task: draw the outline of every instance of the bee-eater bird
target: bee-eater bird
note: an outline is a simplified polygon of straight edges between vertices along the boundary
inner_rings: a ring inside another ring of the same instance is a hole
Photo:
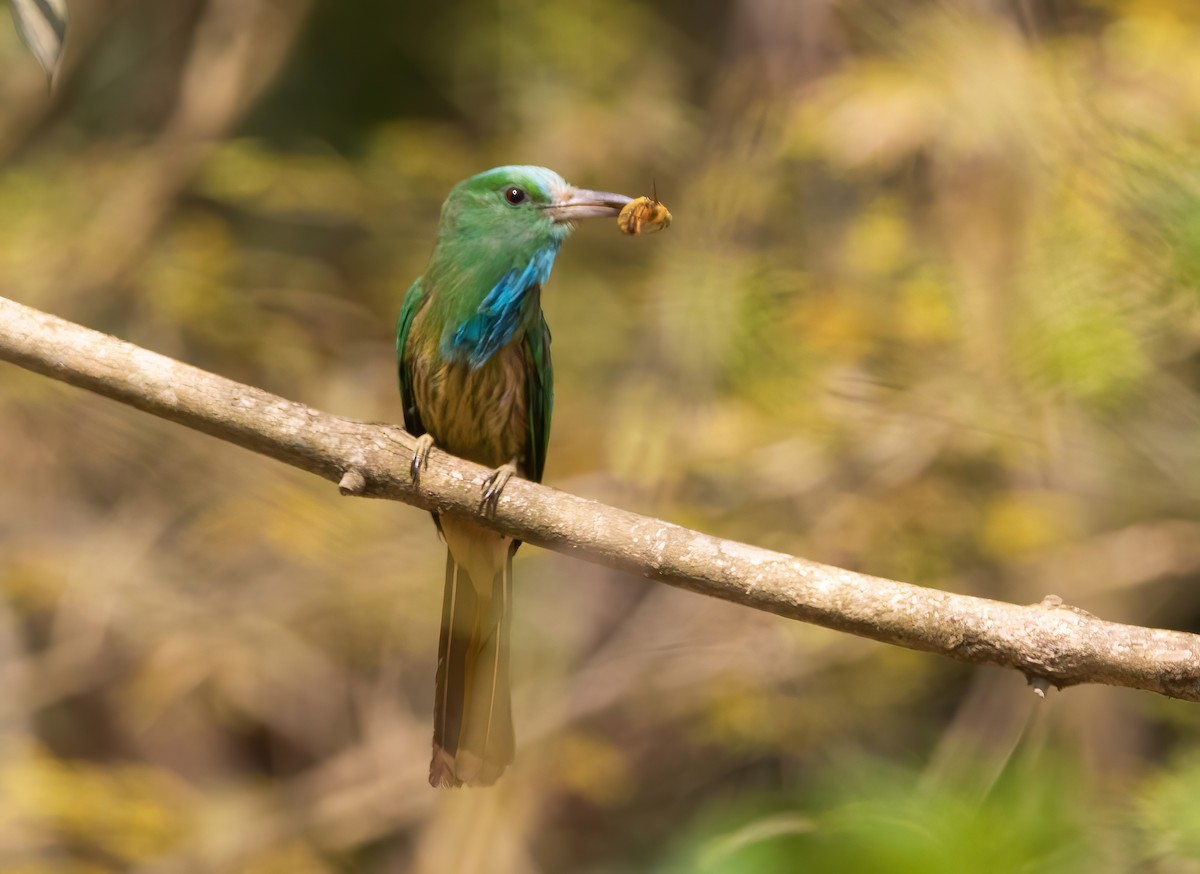
[[[443,205],[437,242],[426,271],[407,291],[398,320],[397,345],[400,384],[406,429],[419,438],[411,467],[418,477],[431,446],[496,469],[483,485],[482,502],[493,506],[507,480],[515,473],[539,482],[543,474],[553,403],[550,335],[540,304],[541,288],[548,280],[557,253],[579,218],[617,216],[629,196],[573,188],[551,170],[533,166],[503,166],[459,182]],[[511,560],[519,542],[466,519],[434,515],[448,548],[436,681],[433,750],[429,781],[434,787],[493,784],[512,760],[515,750],[508,675],[512,593]]]

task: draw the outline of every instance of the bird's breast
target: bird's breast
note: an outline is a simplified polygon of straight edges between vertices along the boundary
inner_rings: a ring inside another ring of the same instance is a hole
[[[529,438],[528,364],[524,350],[524,334],[519,334],[476,369],[464,362],[447,362],[436,354],[417,354],[411,364],[415,400],[424,426],[439,447],[455,455],[492,467],[517,459],[520,472],[524,475],[524,456]]]

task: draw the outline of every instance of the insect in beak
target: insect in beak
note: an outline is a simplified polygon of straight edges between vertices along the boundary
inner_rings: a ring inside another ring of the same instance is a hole
[[[657,199],[656,184],[652,184],[653,198],[642,196],[629,202],[622,208],[618,216],[618,226],[623,235],[637,235],[644,230],[648,232],[663,230],[670,226],[672,219],[671,212]]]

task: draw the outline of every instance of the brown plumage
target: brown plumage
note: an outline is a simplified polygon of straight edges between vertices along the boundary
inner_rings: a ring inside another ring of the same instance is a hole
[[[509,638],[511,618],[513,540],[466,520],[443,516],[437,520],[448,549],[435,697],[434,748],[429,781],[435,786],[491,785],[515,756],[515,742],[509,691]],[[429,353],[418,341],[412,344],[409,361],[415,398],[425,428],[447,452],[494,468],[512,462],[520,475],[526,475],[524,453],[529,437],[529,415],[526,395],[527,365],[522,342],[508,343],[476,370],[465,363],[446,362]],[[424,309],[414,316],[414,337],[420,337]]]

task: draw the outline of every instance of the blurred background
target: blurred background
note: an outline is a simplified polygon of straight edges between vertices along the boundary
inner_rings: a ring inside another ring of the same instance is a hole
[[[431,252],[441,200],[457,180],[499,163],[547,164],[578,185],[661,197],[676,217],[667,234],[623,239],[613,223],[586,225],[566,247],[543,299],[554,334],[557,401],[546,480],[556,487],[734,539],[924,585],[1029,604],[1051,592],[1106,619],[1200,632],[1200,5],[1191,0],[618,0],[395,3],[388,0],[74,0],[54,87],[12,28],[0,20],[0,294],[335,414],[399,423],[392,329],[403,293]],[[329,482],[7,365],[0,380],[0,872],[445,872],[1200,871],[1200,708],[1138,692],[1087,686],[1036,700],[1020,676],[899,650],[686,594],[527,547],[518,555],[514,666],[518,761],[493,791],[433,792],[426,783],[444,549],[426,515],[405,505],[340,498]]]

